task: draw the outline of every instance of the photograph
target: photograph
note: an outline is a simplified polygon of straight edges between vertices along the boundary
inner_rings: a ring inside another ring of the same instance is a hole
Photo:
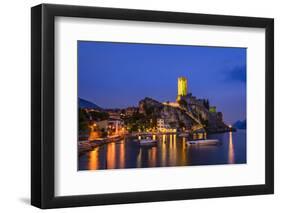
[[[78,134],[77,143],[78,171],[92,170],[168,167],[243,164],[247,164],[246,144],[246,74],[247,48],[237,47],[199,46],[164,44],[130,43],[94,41],[83,41],[77,41],[78,79]]]
[[[274,194],[274,122],[274,19],[271,12],[262,18],[256,10],[249,10],[247,14],[228,11],[224,13],[209,10],[212,6],[204,3],[202,13],[196,9],[176,10],[168,10],[115,6],[43,4],[31,7],[31,26],[29,34],[31,38],[31,80],[29,75],[31,97],[23,99],[31,101],[31,123],[30,170],[30,201],[31,205],[43,209],[155,202],[173,201],[203,199],[214,199],[228,197],[252,196],[253,202],[247,202],[249,211],[255,206],[258,195]],[[8,94],[17,101],[21,96]],[[14,103],[16,113],[19,105]],[[211,206],[201,211],[207,212]],[[193,209],[199,209],[197,203]],[[268,208],[267,202],[263,207]]]

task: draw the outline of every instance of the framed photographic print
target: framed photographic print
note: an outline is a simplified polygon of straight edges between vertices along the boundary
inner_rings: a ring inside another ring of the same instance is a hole
[[[269,18],[261,18],[137,10],[43,4],[31,8],[32,67],[32,111],[31,204],[41,208],[51,208],[175,200],[265,194],[271,194],[274,190],[274,53],[274,20]]]

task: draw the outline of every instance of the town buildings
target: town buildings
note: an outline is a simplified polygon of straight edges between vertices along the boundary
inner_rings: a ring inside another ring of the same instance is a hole
[[[89,116],[89,127],[91,131],[91,139],[102,137],[121,136],[129,132],[172,133],[179,132],[191,132],[195,138],[206,138],[206,132],[227,131],[228,127],[224,124],[222,113],[217,111],[215,106],[209,106],[209,101],[206,99],[199,99],[191,93],[188,93],[188,80],[184,77],[178,77],[178,91],[175,102],[167,101],[162,103],[147,97],[140,101],[138,107],[129,107],[121,109],[103,109],[95,107],[94,109],[85,108],[85,110]]]

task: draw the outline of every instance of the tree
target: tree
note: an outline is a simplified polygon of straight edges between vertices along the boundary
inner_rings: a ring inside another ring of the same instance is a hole
[[[87,113],[84,109],[79,108],[78,116],[79,124],[79,132],[84,132],[89,130],[88,123],[89,125],[89,119]]]
[[[90,114],[92,117],[92,119],[97,121],[106,120],[109,118],[109,114],[107,112],[95,111],[91,111]]]

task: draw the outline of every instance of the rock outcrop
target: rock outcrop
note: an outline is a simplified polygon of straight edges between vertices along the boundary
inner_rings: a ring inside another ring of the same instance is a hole
[[[190,127],[196,123],[187,115],[185,111],[179,108],[170,106],[169,105],[165,105],[157,101],[150,98],[145,98],[139,102],[139,112],[144,114],[145,116],[149,116],[164,119],[166,124],[169,124],[171,128],[183,128],[181,127],[192,128]]]
[[[203,125],[206,130],[211,133],[228,131],[229,127],[224,123],[223,118],[223,114],[220,112],[208,112],[208,109],[203,106],[198,107],[194,108],[194,106],[186,106],[186,108],[182,107],[177,107],[161,103],[151,98],[147,97],[139,102],[139,112],[143,114],[147,117],[154,118],[159,118],[164,119],[165,123],[170,125],[171,128],[183,128],[190,129],[196,125]]]

